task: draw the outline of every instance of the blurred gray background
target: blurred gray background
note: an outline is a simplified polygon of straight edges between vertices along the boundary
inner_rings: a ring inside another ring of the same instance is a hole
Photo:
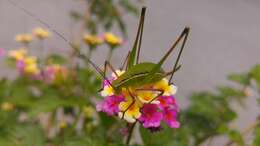
[[[188,102],[187,98],[193,91],[212,90],[218,85],[227,85],[232,84],[225,79],[229,73],[246,71],[255,64],[260,62],[260,21],[259,17],[260,11],[260,0],[148,0],[144,3],[148,8],[145,26],[142,55],[142,60],[158,61],[164,54],[185,26],[191,26],[191,34],[181,60],[182,68],[174,78],[176,83],[179,88],[177,98],[182,107],[188,106]],[[73,0],[12,0],[23,7],[29,10],[63,34],[66,38],[70,38],[74,27],[69,15],[69,11],[73,9],[83,9],[81,3]],[[0,0],[0,48],[10,49],[18,47],[14,40],[14,36],[18,33],[30,32],[33,27],[42,26],[41,24],[14,7],[5,0]],[[240,111],[240,119],[231,126],[243,129],[248,124],[255,120],[256,113],[260,109],[256,106],[255,95],[247,99],[246,108],[241,108],[234,104],[234,108]],[[132,44],[136,31],[138,18],[125,14],[125,18],[128,27],[129,39],[125,45],[117,50],[114,55],[112,61],[117,66],[122,61]],[[59,37],[53,35],[53,38],[47,41],[48,51],[66,54],[69,50],[69,46]],[[93,57],[96,63],[101,65],[104,60],[104,55],[109,50],[105,47],[98,50]],[[1,66],[0,74],[5,75],[10,74],[10,71],[3,67],[5,66],[1,61]],[[167,62],[165,67],[169,69],[173,63],[174,55]],[[226,140],[222,138],[215,142],[216,146],[221,145]],[[36,54],[38,50],[33,50]],[[116,29],[117,34],[120,34]]]

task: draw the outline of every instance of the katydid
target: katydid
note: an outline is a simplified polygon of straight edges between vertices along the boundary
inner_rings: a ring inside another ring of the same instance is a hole
[[[169,50],[158,63],[153,63],[147,62],[139,63],[139,58],[143,28],[146,8],[142,8],[142,12],[141,15],[137,34],[133,48],[126,60],[128,60],[127,65],[126,72],[113,81],[112,82],[111,84],[115,91],[115,92],[119,93],[122,88],[134,87],[138,87],[149,84],[154,83],[169,75],[171,75],[171,79],[169,81],[170,83],[174,73],[181,67],[178,64],[180,57],[187,39],[189,33],[189,29],[190,28],[186,27],[170,49]],[[172,71],[166,73],[162,68],[162,66],[165,61],[173,50],[175,49],[178,44],[183,38],[183,43],[182,43],[180,52],[178,55],[177,60],[174,66]],[[113,72],[115,72],[113,68],[114,67],[110,67]]]
[[[107,61],[105,61],[105,70],[103,71],[92,61],[84,55],[79,53],[79,51],[75,46],[57,31],[49,25],[37,17],[32,13],[24,8],[20,7],[12,1],[8,0],[11,4],[23,11],[28,15],[32,17],[39,22],[53,31],[56,35],[60,37],[72,47],[79,55],[78,56],[83,59],[88,63],[92,65],[101,75],[107,81],[106,72],[108,66],[117,77],[116,79],[109,83],[114,90],[116,94],[120,94],[121,91],[124,87],[129,93],[129,94],[133,100],[129,106],[123,113],[123,118],[126,111],[134,104],[136,99],[135,95],[131,93],[129,87],[134,87],[134,92],[147,91],[158,92],[160,93],[149,102],[151,102],[161,95],[163,95],[164,91],[158,89],[140,88],[141,87],[154,83],[170,75],[169,84],[172,84],[171,81],[175,72],[179,70],[181,66],[178,64],[185,45],[189,34],[190,28],[186,26],[172,46],[168,51],[162,58],[158,63],[154,63],[148,62],[139,63],[139,61],[142,39],[143,31],[145,15],[146,8],[144,6],[142,9],[137,33],[136,38],[132,50],[128,54],[120,70],[125,68],[125,72],[120,76],[118,76],[115,70],[111,64]],[[180,42],[181,40],[182,42],[177,58],[172,70],[168,72],[165,72],[162,67],[164,63],[169,56],[174,50]]]

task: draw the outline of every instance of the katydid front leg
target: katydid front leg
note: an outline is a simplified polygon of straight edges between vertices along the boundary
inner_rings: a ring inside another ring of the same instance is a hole
[[[104,66],[104,75],[106,76],[107,67],[109,67],[114,74],[118,77],[120,76],[116,73],[116,71],[109,61],[106,60]]]
[[[131,92],[129,89],[129,87],[127,90],[132,99],[132,101],[130,105],[125,109],[127,110],[124,110],[121,118],[124,119],[125,113],[134,105],[136,101],[135,97]]]
[[[110,68],[113,73],[118,77],[119,77],[117,73],[116,72],[116,71],[109,61],[106,60],[104,64],[104,71],[103,76],[104,74],[105,78],[111,87],[114,89],[114,88],[109,80],[107,79],[106,74],[108,68]],[[97,91],[100,92],[104,89],[104,85],[102,88]]]
[[[124,61],[121,67],[120,66],[120,70],[123,70],[125,66],[125,70],[127,70],[128,66],[128,63],[126,62],[128,62],[131,51],[129,51],[125,59],[124,60]]]

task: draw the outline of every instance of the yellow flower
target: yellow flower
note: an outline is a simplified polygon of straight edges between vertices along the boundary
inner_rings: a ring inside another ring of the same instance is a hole
[[[26,48],[21,48],[17,50],[12,50],[8,52],[8,56],[15,59],[15,60],[19,60],[24,59],[27,54],[27,52]]]
[[[30,57],[26,57],[24,60],[25,63],[24,72],[30,74],[38,74],[40,71],[37,65],[37,58],[33,56],[28,56]]]
[[[12,111],[14,109],[14,105],[13,104],[8,102],[4,102],[3,104],[2,102],[1,108],[2,110],[7,111]]]
[[[122,44],[123,40],[112,33],[105,33],[104,35],[104,39],[106,42],[107,43],[110,45],[115,46]]]
[[[83,39],[86,44],[92,47],[97,47],[95,46],[99,45],[103,43],[103,40],[99,37],[95,35],[87,35],[87,34],[83,36]]]
[[[33,39],[31,34],[19,34],[17,35],[16,35],[15,39],[18,43],[19,42],[27,44],[31,42],[32,40]]]
[[[168,82],[169,81],[165,78],[161,80],[154,85],[155,90],[156,89],[160,89],[164,91],[164,94],[162,95],[167,96],[176,94],[177,90],[177,86],[173,85],[169,85]]]
[[[33,32],[33,33],[36,37],[40,39],[44,39],[50,37],[51,34],[50,33],[48,30],[40,27],[38,27],[34,29]]]
[[[112,86],[108,85],[106,86],[105,86],[101,92],[101,96],[105,97],[108,96],[114,95],[114,90]]]
[[[123,118],[130,123],[134,123],[136,120],[137,119],[141,116],[140,107],[141,109],[142,105],[138,100],[135,100],[133,103],[133,99],[131,97],[127,97],[126,100],[126,101],[120,103],[119,106],[119,110],[122,112],[119,112],[119,117],[122,118]]]
[[[125,73],[125,71],[124,70],[120,71],[122,70],[116,70],[115,73],[112,73],[112,77],[115,79],[117,79],[117,75],[118,77]]]
[[[142,90],[136,92],[136,93],[139,100],[143,103],[150,103],[150,102],[154,104],[159,104],[159,100],[158,102],[155,98],[159,95],[158,91],[140,91]]]
[[[62,130],[63,129],[67,127],[67,122],[65,120],[61,120],[63,121],[60,121],[59,126]]]
[[[25,58],[24,61],[26,65],[38,64],[37,63],[37,58],[34,56],[29,56]]]
[[[40,71],[36,64],[32,64],[30,65],[26,65],[24,69],[25,73],[32,74],[38,74]]]
[[[85,106],[83,109],[83,112],[86,118],[87,117],[88,118],[93,117],[94,112],[95,114],[95,109],[93,107],[89,106]]]

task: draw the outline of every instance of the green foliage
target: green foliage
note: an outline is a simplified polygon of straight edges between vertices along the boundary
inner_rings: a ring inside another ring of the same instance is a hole
[[[84,13],[83,14],[80,12],[72,10],[70,14],[73,19],[77,21],[81,21],[85,22],[85,25],[86,29],[93,33],[97,33],[99,29],[99,27],[105,28],[105,30],[110,30],[113,26],[117,26],[126,37],[126,33],[127,35],[125,22],[123,16],[124,12],[127,12],[136,15],[138,14],[138,10],[136,4],[138,1],[134,2],[127,0],[122,0],[118,1],[114,0],[105,0],[107,1],[99,0],[85,0],[86,9]]]
[[[252,71],[251,69],[251,74],[252,78],[256,81],[258,88],[260,88],[260,65],[255,65],[257,66],[253,67]]]
[[[140,130],[142,138],[143,141],[145,146],[155,146],[159,145],[170,146],[174,145],[183,146],[188,146],[189,142],[188,131],[184,128],[179,129],[177,130],[171,129],[166,126],[164,126],[162,131],[152,133],[152,132],[146,129],[142,128]]]
[[[258,125],[255,131],[255,138],[253,144],[253,146],[259,146],[260,144],[260,126]]]

